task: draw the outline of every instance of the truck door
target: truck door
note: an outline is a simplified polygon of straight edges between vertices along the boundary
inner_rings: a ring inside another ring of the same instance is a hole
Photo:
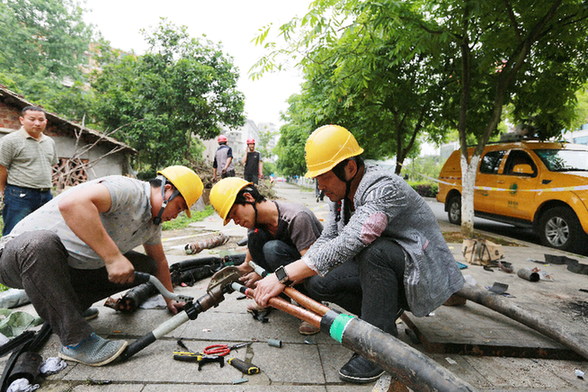
[[[505,150],[496,150],[486,152],[481,159],[478,173],[476,177],[476,187],[474,191],[474,210],[487,213],[494,213],[497,182],[499,175],[500,164],[506,152]]]
[[[503,171],[498,180],[498,187],[507,190],[496,193],[496,201],[495,208],[497,214],[532,222],[535,209],[534,200],[536,193],[532,190],[539,189],[537,165],[526,151],[520,150],[511,150],[507,156]]]

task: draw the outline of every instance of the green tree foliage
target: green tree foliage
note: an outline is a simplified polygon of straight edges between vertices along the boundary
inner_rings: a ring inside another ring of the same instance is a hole
[[[444,131],[440,108],[444,83],[437,57],[431,54],[420,53],[408,48],[399,53],[399,41],[406,41],[406,31],[383,24],[381,15],[373,13],[360,2],[354,1],[333,2],[329,1],[314,2],[315,7],[302,20],[295,20],[281,27],[283,34],[291,44],[290,52],[303,47],[308,52],[300,61],[306,79],[300,99],[305,110],[313,113],[311,128],[328,123],[337,123],[350,129],[364,148],[366,157],[377,159],[395,156],[397,160],[396,172],[400,173],[404,158],[418,154],[420,132],[428,131],[432,138],[439,139]],[[303,30],[307,26],[313,26],[302,34],[295,36],[291,33],[297,29]],[[257,66],[262,69],[272,64],[273,60],[266,63],[264,58]],[[278,50],[268,56],[278,55],[282,52]],[[294,124],[299,128],[305,124]]]
[[[498,131],[504,107],[512,104],[512,114],[516,121],[533,126],[541,137],[558,135],[573,119],[577,91],[587,79],[588,26],[587,22],[588,8],[583,0],[383,0],[379,1],[343,0],[316,0],[307,15],[281,26],[281,33],[290,46],[285,49],[275,49],[257,64],[256,72],[267,72],[280,67],[275,65],[282,54],[295,58],[304,69],[322,68],[326,74],[329,66],[334,79],[340,76],[336,92],[342,105],[346,105],[355,92],[362,92],[355,81],[363,79],[364,92],[377,91],[377,86],[384,86],[384,94],[397,87],[407,95],[390,95],[396,106],[407,106],[398,100],[418,100],[416,107],[427,110],[423,124],[444,125],[458,130],[463,157],[464,189],[462,220],[466,234],[473,231],[473,187],[477,163],[484,146]],[[353,99],[362,110],[349,110],[359,114],[371,103],[369,94],[363,93]],[[478,143],[473,158],[466,155],[467,139],[473,135]],[[424,81],[413,85],[414,92],[399,88],[411,75]],[[389,139],[406,141],[396,129],[382,128]],[[411,112],[406,129],[414,129],[419,123],[416,112]],[[369,137],[365,139],[384,144],[386,139]],[[358,126],[359,140],[368,127]],[[391,110],[387,121],[397,122],[392,115],[400,113]],[[315,54],[331,51],[326,58]],[[262,41],[268,34],[265,30],[258,39]],[[383,121],[386,107],[382,106],[380,112]],[[322,87],[313,78],[314,88]],[[429,108],[424,107],[426,102],[435,103]],[[383,68],[393,72],[382,73]],[[355,63],[359,66],[344,67]]]
[[[95,90],[97,119],[106,129],[117,130],[115,136],[139,150],[138,164],[141,171],[158,168],[168,165],[182,163],[189,159],[194,135],[207,139],[219,134],[221,125],[235,127],[243,124],[244,95],[236,89],[238,74],[230,58],[223,53],[220,46],[208,41],[189,37],[184,26],[178,28],[164,19],[152,33],[144,33],[151,49],[143,56],[128,55],[118,58],[111,56],[113,63],[105,66],[92,83]]]
[[[82,21],[82,9],[77,0],[0,0],[0,82],[15,91],[24,95],[30,100],[50,110],[73,115],[80,112],[79,108],[85,106],[85,93],[83,89],[84,78],[82,70],[87,61],[86,52],[89,46],[93,29]]]
[[[545,138],[558,135],[574,119],[575,93],[588,78],[588,71],[586,53],[588,49],[588,9],[582,0],[532,0],[438,1],[433,2],[416,0],[411,2],[413,15],[401,15],[401,22],[415,32],[414,38],[420,43],[418,50],[440,50],[449,65],[447,72],[453,82],[448,84],[444,116],[459,130],[462,155],[462,171],[464,175],[462,199],[462,231],[467,235],[473,234],[473,188],[479,155],[492,135],[496,133],[505,107],[512,104],[514,118],[519,122],[533,126],[539,136]],[[478,142],[473,157],[467,157],[467,135],[475,135]],[[385,3],[379,12],[387,10]]]
[[[306,164],[304,158],[304,147],[307,139],[316,124],[312,116],[311,110],[305,110],[301,95],[293,95],[288,99],[289,107],[283,119],[287,122],[280,129],[280,138],[274,152],[278,155],[277,166],[277,171],[281,174],[289,176],[301,175],[306,172]]]

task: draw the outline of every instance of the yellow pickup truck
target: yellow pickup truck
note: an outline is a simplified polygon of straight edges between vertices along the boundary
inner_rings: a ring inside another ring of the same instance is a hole
[[[576,252],[585,251],[588,247],[588,146],[559,142],[528,141],[488,144],[482,153],[476,177],[474,196],[474,212],[476,216],[524,227],[531,227],[540,237],[543,244],[554,248]],[[461,182],[460,151],[456,149],[447,160],[440,173],[437,200],[444,203],[450,223],[461,224]],[[473,148],[469,148],[468,153],[473,154]]]

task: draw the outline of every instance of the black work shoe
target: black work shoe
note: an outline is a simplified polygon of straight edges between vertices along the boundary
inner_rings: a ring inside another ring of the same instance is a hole
[[[353,354],[351,358],[339,371],[339,378],[344,381],[358,384],[369,383],[376,380],[384,373],[383,369],[370,361],[362,357],[357,354]]]

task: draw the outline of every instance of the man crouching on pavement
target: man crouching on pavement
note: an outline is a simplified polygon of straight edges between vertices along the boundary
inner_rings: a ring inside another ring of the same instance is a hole
[[[331,201],[330,216],[320,237],[300,259],[285,266],[282,274],[271,274],[258,282],[253,296],[259,305],[266,306],[269,299],[278,295],[283,291],[287,282],[308,278],[305,285],[311,297],[320,300],[320,287],[313,288],[322,279],[316,275],[325,276],[330,270],[334,273],[352,271],[358,274],[362,293],[359,318],[394,336],[398,334],[395,321],[404,310],[409,310],[417,317],[425,316],[444,302],[463,286],[464,280],[442,235],[434,215],[426,203],[402,178],[377,166],[365,165],[361,156],[363,150],[348,130],[338,125],[326,125],[315,130],[306,141],[307,177],[318,179],[318,187]],[[346,382],[365,383],[375,380],[384,372],[379,366],[355,354],[339,371],[340,378]],[[346,308],[336,297],[330,300]],[[356,263],[356,268],[345,267]]]
[[[61,340],[59,357],[92,366],[102,366],[115,360],[125,349],[127,342],[104,339],[95,334],[83,315],[90,305],[101,299],[134,286],[134,271],[140,271],[155,275],[169,291],[173,291],[168,265],[161,241],[161,222],[176,218],[183,210],[190,216],[189,207],[201,197],[203,189],[202,180],[190,169],[183,166],[172,166],[158,172],[157,178],[146,182],[122,176],[110,176],[87,182],[64,192],[19,222],[9,235],[0,239],[0,282],[10,287],[24,289],[38,314],[48,323]],[[175,315],[184,304],[166,298],[168,310]],[[147,255],[131,250],[142,244]]]
[[[247,249],[245,260],[238,268],[242,275],[241,280],[246,286],[252,288],[260,278],[247,263],[252,260],[269,272],[273,272],[293,261],[300,259],[321,234],[322,225],[315,215],[309,209],[302,205],[288,202],[268,200],[261,194],[253,183],[236,177],[229,177],[221,180],[212,187],[210,194],[210,202],[223,221],[225,225],[232,220],[238,225],[248,229],[248,236]],[[310,335],[318,333],[319,329],[304,321],[299,325],[299,332],[304,335]],[[248,307],[248,311],[261,310],[256,304],[255,307]]]

